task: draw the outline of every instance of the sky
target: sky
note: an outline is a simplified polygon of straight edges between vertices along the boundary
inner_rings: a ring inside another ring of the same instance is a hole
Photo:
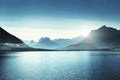
[[[115,28],[120,29],[120,4],[119,6],[120,0],[0,0],[0,26],[4,28],[4,29],[22,39],[27,40],[37,40],[41,37],[43,37],[47,36],[53,39],[56,38],[70,38],[80,36],[80,35],[87,36],[90,31],[98,28],[104,25],[115,27]]]

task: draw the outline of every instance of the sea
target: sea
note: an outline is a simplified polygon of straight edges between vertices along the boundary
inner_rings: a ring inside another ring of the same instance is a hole
[[[120,52],[110,51],[30,51],[26,52],[0,52],[0,80],[120,80]]]

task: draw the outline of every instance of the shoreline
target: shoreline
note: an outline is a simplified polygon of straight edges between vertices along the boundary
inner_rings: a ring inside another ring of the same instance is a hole
[[[34,51],[114,51],[116,50],[106,49],[78,49],[68,50],[64,50],[52,49],[13,49],[9,50],[0,50],[0,52],[21,52]]]

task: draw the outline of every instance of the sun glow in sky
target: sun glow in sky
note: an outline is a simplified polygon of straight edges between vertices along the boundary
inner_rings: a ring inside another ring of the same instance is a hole
[[[92,30],[97,29],[102,26],[105,25],[119,29],[120,25],[120,4],[119,6],[120,0],[0,0],[0,26],[2,27],[9,32],[23,40],[36,40],[36,41],[42,37],[49,37],[53,39],[56,38],[71,38],[76,37],[81,35],[83,36],[87,36],[91,29]]]
[[[24,19],[13,21],[5,22],[1,23],[0,21],[1,24],[4,24],[2,25],[7,27],[4,27],[4,29],[11,33],[12,34],[13,34],[19,38],[25,40],[33,40],[37,41],[42,37],[50,37],[51,39],[62,38],[73,38],[78,36],[82,36],[86,37],[89,33],[90,31],[98,28],[102,26],[102,24],[108,23],[107,22],[87,20],[75,19],[48,19],[50,18],[46,19],[34,19],[30,18],[28,19]],[[111,24],[110,26],[115,26]]]
[[[31,28],[27,29],[29,28],[18,28],[20,29],[16,28],[11,28],[9,29],[5,29],[7,30],[12,34],[14,34],[18,37],[24,40],[33,40],[37,41],[42,37],[50,37],[51,39],[66,38],[72,38],[82,35],[83,36],[87,36],[89,32],[90,31],[83,30],[79,31],[81,30],[66,30],[68,29],[64,30],[61,30],[47,29]],[[29,30],[31,31],[28,31]]]

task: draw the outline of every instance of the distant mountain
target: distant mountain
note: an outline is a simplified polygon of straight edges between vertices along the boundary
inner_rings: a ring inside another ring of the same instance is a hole
[[[75,44],[62,48],[65,49],[98,49],[109,48],[116,47],[120,47],[120,30],[114,29],[116,28],[108,27],[104,25],[105,26],[103,26],[96,30],[92,30],[86,38],[82,41],[77,44]]]
[[[39,48],[52,49],[56,47],[57,46],[59,45],[57,44],[48,37],[42,37],[36,44],[37,47]]]
[[[74,44],[76,44],[81,41],[85,39],[83,36],[79,36],[71,39],[54,39],[54,42],[58,44],[62,47],[62,46],[66,46]]]
[[[36,48],[37,48],[36,45],[37,42],[33,40],[28,41],[30,40],[23,40],[23,42],[31,47]]]
[[[2,28],[0,26],[0,50],[7,50],[16,49],[21,48],[19,49],[26,48],[31,48],[27,45],[22,41],[18,38],[13,35],[12,35],[6,31]]]
[[[48,49],[55,49],[61,47],[67,46],[73,44],[75,44],[83,40],[85,38],[81,36],[80,36],[72,39],[61,39],[63,38],[59,39],[56,39],[52,40],[48,37],[43,37],[35,44],[37,45],[32,47],[35,47]],[[30,45],[31,45],[31,44],[30,43]]]
[[[80,44],[75,44],[67,46],[63,48],[60,48],[60,50],[84,50],[97,49],[95,46],[89,43],[78,43]]]

